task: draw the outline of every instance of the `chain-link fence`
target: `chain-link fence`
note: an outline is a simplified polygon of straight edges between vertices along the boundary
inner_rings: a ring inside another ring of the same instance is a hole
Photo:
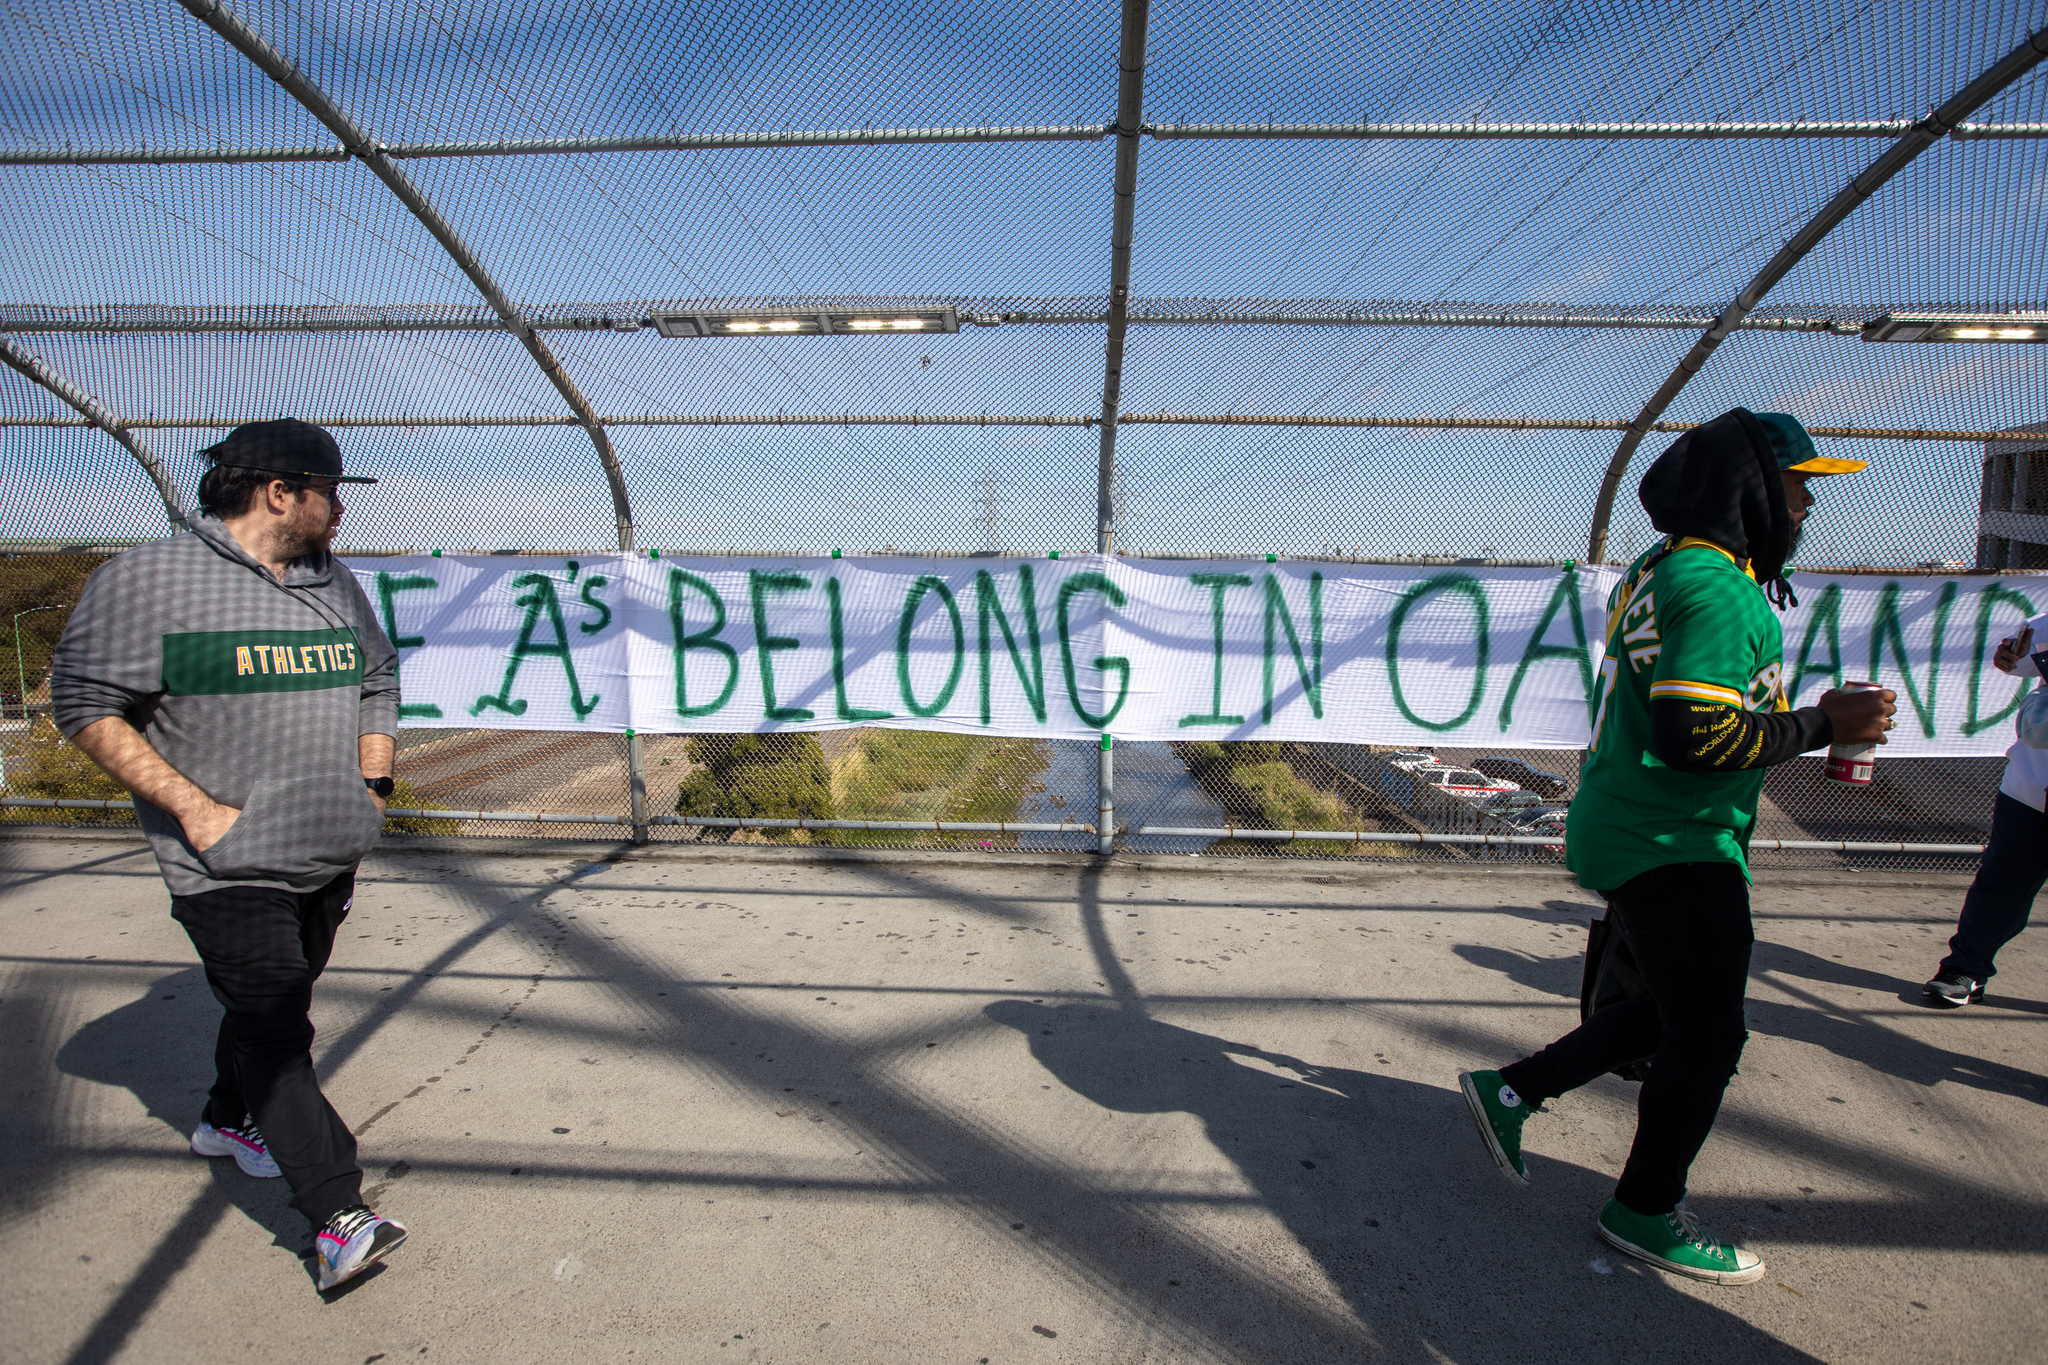
[[[2048,559],[2035,450],[2048,450],[2047,299],[2039,225],[2048,166],[2045,0],[1918,6],[1497,0],[1456,9],[1126,3],[662,6],[435,0],[408,8],[269,0],[106,7],[32,0],[0,14],[0,221],[0,533],[7,681],[8,794],[96,802],[118,795],[24,714],[92,555],[161,533],[189,507],[201,450],[238,422],[290,414],[328,424],[379,486],[351,500],[342,539],[357,551],[646,549],[719,554],[1111,552],[1625,563],[1652,539],[1632,483],[1675,433],[1737,405],[1797,414],[1830,452],[1872,460],[1871,475],[1825,491],[1801,556],[1811,566],[2032,570]],[[1042,849],[1096,848],[1101,758],[1089,745],[866,729],[807,736],[642,736],[407,730],[398,766],[419,831],[809,842]],[[1122,745],[1110,794],[1124,846],[1153,852],[1541,860],[1544,811],[1570,800],[1577,754],[1450,750],[1429,759],[1358,747],[1236,743]],[[1876,792],[1844,796],[1803,759],[1770,775],[1760,839],[1975,845],[1987,829],[1996,760],[1881,762]],[[1518,837],[1511,846],[1158,834],[1167,829]],[[0,819],[128,820],[120,811],[10,809]],[[760,819],[896,826],[763,830]]]

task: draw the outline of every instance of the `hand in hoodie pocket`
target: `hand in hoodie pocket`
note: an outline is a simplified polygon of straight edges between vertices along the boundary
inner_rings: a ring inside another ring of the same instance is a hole
[[[212,877],[222,880],[274,880],[301,881],[339,874],[359,861],[376,842],[384,820],[354,771],[257,781],[239,815],[217,842],[197,854]]]

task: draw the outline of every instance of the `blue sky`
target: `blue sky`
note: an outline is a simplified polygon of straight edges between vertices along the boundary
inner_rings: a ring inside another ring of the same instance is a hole
[[[1146,141],[1132,284],[1141,299],[1268,298],[1719,307],[1822,202],[1884,148],[1877,140],[1542,144]],[[832,127],[1106,123],[1114,114],[1118,14],[1114,5],[456,4],[242,4],[239,12],[386,142]],[[2048,20],[2048,3],[1603,3],[1154,6],[1146,117],[1158,122],[1875,119],[1919,116]],[[1021,145],[769,150],[413,161],[405,167],[519,304],[886,295],[1100,303],[1107,285],[1112,141]],[[359,164],[10,169],[0,181],[0,305],[475,305],[476,292],[412,217]],[[1125,427],[1124,544],[1154,550],[1574,555],[1614,436]],[[615,431],[646,543],[693,549],[979,548],[978,504],[993,492],[1008,548],[1085,547],[1092,536],[1095,432],[1068,428],[797,430]],[[1631,417],[1691,342],[1690,332],[1134,328],[1125,411]],[[1101,327],[967,329],[960,337],[688,342],[640,334],[549,334],[567,369],[601,412],[1094,413],[1100,404]],[[561,414],[563,404],[509,337],[17,337],[125,416]],[[6,146],[329,145],[332,135],[175,3],[20,5],[0,17],[0,136]],[[2048,304],[2040,226],[2048,201],[2048,141],[1942,143],[1891,184],[1770,294],[1767,311]],[[576,430],[347,432],[351,459],[390,478],[357,498],[347,538],[361,545],[606,545],[610,510],[588,441]],[[1697,421],[1737,404],[1789,410],[1816,425],[1997,429],[2048,419],[2040,348],[1874,346],[1835,337],[1738,335],[1667,415]],[[1969,557],[1979,453],[1974,446],[1858,443],[1879,471],[1825,501],[1809,557],[1890,562]],[[0,535],[35,535],[82,519],[64,505],[81,484],[106,490],[102,534],[149,534],[147,491],[102,436],[0,428],[0,471],[12,488]],[[2038,71],[1976,116],[1981,122],[2048,121],[2048,78]],[[186,431],[145,434],[190,484],[192,453],[213,437]],[[0,416],[58,415],[53,401],[7,375]],[[1615,549],[1644,534],[1625,496]]]

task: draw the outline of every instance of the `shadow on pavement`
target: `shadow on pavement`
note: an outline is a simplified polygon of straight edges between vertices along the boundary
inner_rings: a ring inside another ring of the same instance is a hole
[[[1606,1184],[1600,1175],[1540,1162],[1539,1179],[1553,1186],[1532,1199],[1495,1178],[1455,1090],[1309,1062],[1103,1005],[1041,1005],[1005,999],[986,1006],[985,1016],[1019,1032],[1035,1060],[1069,1089],[1106,1109],[1133,1114],[1188,1112],[1319,1267],[1380,1351],[1402,1360],[1512,1358],[1530,1347],[1525,1336],[1569,1304],[1584,1308],[1575,1359],[1625,1358],[1645,1346],[1645,1327],[1658,1339],[1683,1342],[1702,1359],[1810,1359],[1728,1312],[1673,1289],[1653,1273],[1618,1266],[1593,1237],[1587,1187]],[[1202,1282],[1183,1280],[1198,1319],[1207,1315]],[[1557,1220],[1586,1223],[1581,1247]],[[1596,1259],[1620,1273],[1609,1279],[1591,1268]]]
[[[71,1035],[56,1054],[57,1069],[79,1079],[130,1090],[152,1118],[168,1126],[170,1141],[183,1148],[200,1116],[212,1077],[213,1031],[218,1015],[200,967],[194,966],[157,979],[134,1000],[91,1021]],[[235,1209],[271,1234],[274,1244],[306,1260],[312,1255],[311,1236],[301,1216],[289,1207],[289,1191],[282,1180],[260,1180],[243,1175],[230,1158],[209,1160],[210,1181],[167,1232],[68,1359],[68,1365],[96,1365],[119,1355],[129,1336],[225,1215]],[[172,1001],[188,1001],[192,996],[204,999],[208,1008],[173,1008]],[[207,1019],[203,1030],[189,1027],[194,1017]]]

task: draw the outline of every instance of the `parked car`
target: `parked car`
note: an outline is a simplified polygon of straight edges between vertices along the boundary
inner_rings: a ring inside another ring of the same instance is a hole
[[[1567,815],[1567,807],[1546,803],[1534,807],[1513,811],[1498,817],[1505,823],[1516,827],[1518,832],[1524,832],[1529,827],[1546,823],[1556,823],[1561,826]]]
[[[1517,812],[1544,808],[1546,803],[1543,797],[1536,792],[1517,789],[1496,792],[1479,803],[1479,810],[1498,818],[1507,819]]]
[[[1501,756],[1487,756],[1474,761],[1470,766],[1492,777],[1508,780],[1520,788],[1533,791],[1545,797],[1560,797],[1568,790],[1569,782],[1564,776],[1536,768],[1526,762]]]
[[[1381,756],[1389,765],[1406,769],[1411,769],[1418,765],[1438,763],[1437,754],[1424,750],[1396,750]]]
[[[1453,795],[1469,798],[1481,798],[1495,793],[1519,790],[1514,783],[1491,777],[1474,769],[1438,763],[1418,765],[1412,769],[1416,776]]]

